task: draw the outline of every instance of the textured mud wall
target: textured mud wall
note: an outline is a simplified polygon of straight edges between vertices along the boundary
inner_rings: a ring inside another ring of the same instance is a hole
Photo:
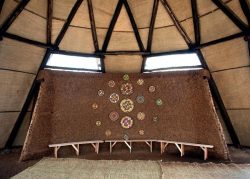
[[[228,155],[223,133],[217,116],[215,112],[207,81],[204,77],[205,71],[187,72],[178,72],[158,74],[129,74],[130,79],[126,82],[123,78],[123,74],[89,74],[65,72],[51,71],[43,71],[44,82],[42,83],[40,93],[22,155],[22,159],[27,159],[34,155],[42,154],[48,150],[48,144],[89,140],[98,140],[123,139],[126,133],[130,139],[163,139],[182,142],[209,144],[214,145],[213,152],[217,157],[227,159]],[[120,108],[120,101],[126,98],[131,99],[134,103],[134,109],[128,113],[124,113]],[[130,129],[125,129],[121,127],[120,121],[123,116],[130,116],[133,120],[133,125]],[[120,89],[122,84],[129,82],[133,85],[133,93],[127,96],[122,94]],[[117,93],[119,96],[119,103],[111,103],[109,97],[111,93]],[[115,111],[119,113],[119,119],[115,121],[110,120],[109,115],[111,111]],[[137,112],[144,112],[146,116],[144,120],[137,120]],[[138,103],[136,100],[137,96],[144,96],[144,103]],[[112,88],[107,85],[110,80],[115,81],[115,86]],[[144,85],[138,85],[136,81],[140,78],[144,80]],[[156,87],[155,92],[150,93],[148,89],[152,85]],[[158,98],[162,99],[163,104],[159,106],[155,104]],[[98,96],[98,92],[101,88],[104,92],[104,96]],[[98,105],[97,109],[91,108],[94,103]],[[96,121],[101,121],[101,126],[96,126]],[[144,130],[144,135],[139,134],[139,130]],[[111,135],[106,135],[107,130],[110,130]],[[157,115],[157,122],[152,120]]]

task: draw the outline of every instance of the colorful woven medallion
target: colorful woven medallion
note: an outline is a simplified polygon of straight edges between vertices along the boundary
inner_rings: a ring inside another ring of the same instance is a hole
[[[113,103],[117,103],[119,100],[119,95],[115,93],[112,93],[109,98],[110,102]]]
[[[101,121],[96,121],[96,126],[99,126],[97,127],[101,126]]]
[[[136,100],[138,104],[139,103],[140,104],[144,103],[144,96],[137,96]]]
[[[123,99],[120,104],[120,107],[123,112],[128,113],[126,112],[131,112],[134,108],[134,104],[132,100],[130,99]]]
[[[108,83],[109,88],[110,87],[114,87],[115,86],[115,82],[112,80],[111,79]]]
[[[145,118],[145,113],[143,112],[138,112],[137,115],[137,119],[140,120],[144,120]]]
[[[116,121],[119,117],[119,115],[116,111],[112,111],[109,115],[109,117],[112,121]]]
[[[129,137],[126,133],[123,137],[124,140],[129,140]]]
[[[109,129],[105,131],[105,135],[107,136],[111,136],[112,132],[111,134],[111,129],[110,131]]]
[[[93,103],[92,106],[93,109],[97,109],[98,107],[99,106],[95,103]]]
[[[133,93],[133,87],[131,83],[125,83],[127,84],[122,84],[121,89],[121,93],[124,95],[129,95]]]
[[[144,135],[145,131],[144,133],[144,130],[139,130],[139,135]]]
[[[122,118],[121,121],[121,125],[123,128],[128,129],[132,127],[133,123],[133,121],[131,117],[127,116],[126,116]]]
[[[143,85],[144,84],[144,80],[142,79],[138,79],[137,82],[138,85]]]
[[[153,117],[153,122],[158,122],[158,117],[156,116]]]
[[[124,80],[127,81],[129,80],[129,75],[128,74],[124,74],[123,77]]]
[[[153,91],[154,93],[156,89],[155,86],[149,86],[149,92],[153,93]]]
[[[156,104],[159,106],[160,106],[164,103],[163,102],[160,98],[156,100]]]
[[[98,90],[98,96],[104,96],[104,90]]]

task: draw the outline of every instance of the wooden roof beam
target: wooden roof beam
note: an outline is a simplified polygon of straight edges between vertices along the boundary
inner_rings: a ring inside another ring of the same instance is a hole
[[[51,45],[52,27],[52,23],[53,9],[53,0],[47,0],[47,44],[50,45]]]
[[[58,47],[64,36],[66,32],[69,27],[69,26],[75,15],[77,11],[81,4],[82,4],[83,0],[77,0],[77,1],[71,10],[68,17],[61,30],[54,44],[55,48],[59,48]]]
[[[240,29],[245,33],[248,31],[249,31],[247,26],[241,19],[237,17],[233,11],[229,8],[220,0],[212,0],[213,3],[220,9],[221,9],[228,18],[231,19],[232,22]]]
[[[173,12],[173,11],[170,6],[166,0],[161,0],[161,2],[163,5],[165,9],[168,13],[170,17],[175,25],[177,29],[187,44],[190,49],[194,48],[193,47],[192,41],[187,34],[182,26],[179,22],[176,16]]]
[[[6,20],[5,20],[0,29],[0,37],[2,37],[6,31],[7,31],[10,26],[15,20],[25,7],[29,2],[31,0],[22,0],[15,9]]]
[[[130,21],[132,25],[133,30],[135,34],[136,39],[141,52],[144,52],[145,50],[145,49],[142,42],[138,29],[137,25],[134,18],[128,3],[127,0],[122,0],[124,5],[125,5],[126,10],[128,14]]]
[[[113,31],[115,25],[119,15],[121,11],[122,5],[122,3],[123,5],[122,0],[119,0],[114,13],[111,21],[107,32],[106,35],[102,48],[102,52],[106,52],[107,50],[108,45]]]
[[[250,6],[249,8],[250,4],[246,1],[248,0],[239,0],[240,4],[244,14],[245,14],[246,17],[248,22],[248,25],[250,25]]]
[[[196,46],[199,46],[200,44],[201,39],[200,36],[200,23],[198,13],[197,4],[197,0],[191,0],[191,4],[192,10],[193,21],[195,36],[195,42]]]

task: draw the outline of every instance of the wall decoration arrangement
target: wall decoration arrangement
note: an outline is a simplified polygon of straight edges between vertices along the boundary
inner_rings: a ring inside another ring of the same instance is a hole
[[[136,100],[138,104],[139,103],[140,104],[144,103],[144,96],[137,96]]]
[[[119,115],[116,111],[112,111],[109,115],[109,118],[113,121],[115,121],[119,119]]]
[[[110,131],[109,129],[105,131],[105,135],[108,137],[111,136],[112,133],[111,130]]]
[[[111,103],[117,103],[119,100],[119,95],[115,93],[112,93],[109,98]]]
[[[129,137],[126,133],[123,137],[124,140],[129,140]]]
[[[101,126],[101,121],[96,121],[96,126],[99,126],[97,127]]]
[[[126,81],[130,80],[129,79],[129,75],[128,74],[124,74],[123,79]]]
[[[141,122],[139,123],[132,119],[138,119],[138,121],[142,121],[147,120],[145,112],[137,112],[135,116],[127,115],[129,113],[130,115],[136,106],[134,103],[135,100],[138,104],[143,105],[145,101],[145,96],[144,98],[143,92],[152,93],[156,92],[156,87],[153,85],[149,85],[147,90],[147,86],[142,86],[145,84],[145,80],[141,78],[140,78],[135,81],[134,80],[130,81],[130,77],[128,74],[124,74],[121,78],[125,81],[119,81],[109,80],[108,82],[108,86],[113,89],[112,90],[110,95],[109,96],[109,100],[113,105],[114,106],[113,111],[110,112],[108,116],[110,120],[114,122],[115,125],[116,123],[115,122],[120,119],[120,127],[123,129],[127,130],[133,128],[134,125],[138,125],[137,126],[141,125]],[[141,94],[136,96],[132,95],[134,92],[138,93],[138,91],[134,91],[132,81],[137,85],[139,86],[141,91],[140,92]],[[155,104],[153,105],[159,106],[163,105],[163,102],[161,98],[157,98],[153,100],[155,100]],[[120,116],[117,110],[117,103],[121,100],[119,105],[121,112],[125,114]],[[98,92],[98,96],[100,97],[105,95],[103,94],[105,94],[103,89],[99,89]],[[144,135],[145,132],[143,128],[136,132],[140,136]],[[107,137],[111,135],[111,131],[112,130],[108,129],[104,132]],[[158,122],[158,118],[159,117],[155,116],[151,119],[153,123]],[[129,138],[128,134],[124,134],[123,137],[124,140],[128,140]],[[96,126],[99,127],[101,126],[101,121],[96,121]],[[93,109],[97,109],[98,105],[95,103],[92,105]],[[129,98],[126,97],[130,95],[130,96],[133,96]],[[117,88],[114,87],[117,86]],[[123,82],[126,81],[125,83]]]
[[[163,103],[162,98],[161,100],[160,98],[156,100],[156,104],[159,106],[161,106]]]
[[[154,92],[155,92],[156,89],[155,86],[149,86],[149,90],[148,88],[149,92],[153,93]]]
[[[129,95],[133,93],[133,87],[131,83],[125,83],[127,84],[122,84],[121,89],[122,94],[125,95]]]
[[[121,126],[126,129],[128,129],[132,127],[133,123],[133,119],[131,117],[127,116],[126,116],[122,118],[121,121]]]
[[[144,135],[144,130],[139,130],[139,135]]]
[[[134,108],[134,104],[132,100],[130,99],[123,99],[120,104],[120,107],[122,111],[126,113],[131,112]]]
[[[138,79],[137,82],[138,85],[143,85],[144,84],[144,80],[142,79]]]
[[[97,109],[98,107],[99,106],[95,103],[93,103],[92,106],[93,109]]]
[[[158,122],[158,117],[156,116],[154,116],[152,120],[154,121],[152,122]]]
[[[112,80],[111,79],[108,83],[108,86],[112,88],[115,87],[115,82]]]
[[[104,90],[98,90],[98,96],[104,96]]]
[[[144,120],[146,115],[145,114],[144,112],[138,112],[137,117],[138,120]]]

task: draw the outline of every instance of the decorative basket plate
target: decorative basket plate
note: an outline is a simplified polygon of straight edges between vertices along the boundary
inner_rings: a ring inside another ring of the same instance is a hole
[[[127,116],[126,116],[122,118],[121,121],[121,125],[123,128],[128,129],[132,127],[133,123],[133,121],[131,117]]]
[[[142,79],[138,79],[137,82],[138,85],[143,85],[144,84],[144,80]]]
[[[109,98],[110,102],[113,103],[117,103],[119,100],[119,95],[115,93],[112,93]]]
[[[123,99],[120,104],[120,107],[123,112],[128,113],[126,112],[131,112],[134,108],[134,104],[132,100],[130,99]]]
[[[122,84],[121,89],[121,93],[124,95],[129,95],[133,93],[133,87],[131,83],[125,83],[127,84]]]
[[[101,126],[101,121],[96,121],[96,126],[99,126],[97,127]]]
[[[110,87],[114,87],[115,86],[115,82],[112,80],[111,79],[108,83],[109,88]]]
[[[110,137],[112,133],[111,134],[111,130],[107,130],[106,129],[105,134],[108,138],[109,135]]]
[[[139,135],[144,135],[145,131],[144,133],[144,130],[139,130]]]
[[[164,103],[163,102],[160,98],[156,100],[156,105],[160,106]]]
[[[157,116],[154,116],[153,118],[153,122],[158,122],[158,120],[159,120]]]
[[[129,80],[129,75],[128,74],[124,74],[123,77],[124,80],[127,81]]]
[[[126,133],[123,137],[124,140],[129,140],[129,137]]]
[[[93,109],[97,109],[98,107],[99,106],[95,103],[93,103],[92,106]]]
[[[109,117],[112,121],[116,121],[119,117],[119,115],[116,111],[112,111],[109,115]]]
[[[140,104],[144,103],[144,96],[137,96],[136,100],[138,104],[139,103]]]
[[[104,90],[98,90],[98,96],[104,96]]]
[[[145,113],[143,112],[138,112],[137,117],[138,120],[144,120],[145,118]]]
[[[149,86],[149,92],[153,93],[153,91],[154,93],[156,89],[155,86]]]

